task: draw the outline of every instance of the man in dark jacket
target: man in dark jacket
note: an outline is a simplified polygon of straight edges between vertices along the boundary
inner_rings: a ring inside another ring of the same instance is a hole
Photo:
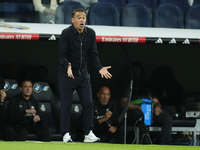
[[[111,97],[110,90],[108,87],[104,86],[100,88],[98,93],[97,94],[98,100],[95,101],[94,104],[95,124],[94,122],[94,132],[97,136],[101,137],[101,141],[104,142],[123,143],[123,136],[122,131],[119,125],[117,111],[116,103],[112,100],[109,98]]]
[[[132,72],[134,84],[133,85],[133,91],[131,99],[131,103],[129,104],[128,111],[128,119],[133,120],[139,126],[140,132],[140,137],[142,140],[142,134],[143,136],[145,132],[144,123],[144,115],[141,107],[142,101],[143,98],[152,99],[153,105],[153,121],[162,127],[162,132],[160,142],[160,144],[165,145],[166,145],[170,144],[171,136],[172,121],[172,117],[166,112],[161,108],[161,105],[158,99],[155,95],[153,91],[150,87],[147,82],[144,81],[143,76],[143,67],[140,63],[136,62],[133,62],[132,65]],[[141,143],[150,142],[148,141],[141,141],[140,139]]]
[[[20,85],[20,89],[21,93],[15,96],[10,100],[9,105],[9,115],[13,125],[14,129],[17,134],[17,136],[16,140],[21,141],[25,141],[28,133],[33,133],[37,135],[39,141],[50,141],[50,134],[49,130],[45,127],[41,125],[41,121],[39,107],[37,101],[33,98],[32,94],[33,88],[31,80],[28,80],[26,79],[22,81]]]
[[[72,140],[70,134],[70,111],[72,104],[73,99],[72,96],[74,91],[77,91],[81,101],[83,108],[83,128],[85,136],[84,142],[93,142],[101,140],[92,133],[93,126],[93,106],[92,93],[90,81],[90,76],[87,70],[87,57],[89,57],[94,67],[98,70],[102,77],[105,77],[107,79],[111,78],[112,75],[106,70],[112,67],[102,67],[102,66],[99,60],[97,48],[96,43],[96,36],[94,30],[85,26],[86,20],[86,13],[84,9],[75,9],[72,14],[72,20],[71,18],[73,24],[69,27],[63,30],[59,40],[59,62],[58,79],[58,83],[59,91],[61,102],[61,133],[63,136],[63,142],[71,142]]]
[[[4,104],[5,104],[6,93],[7,92],[3,91],[3,86],[4,88],[5,83],[4,79],[0,78],[0,136],[1,134],[3,135],[3,139],[6,141],[13,141],[14,139],[14,131],[9,122],[8,114]]]

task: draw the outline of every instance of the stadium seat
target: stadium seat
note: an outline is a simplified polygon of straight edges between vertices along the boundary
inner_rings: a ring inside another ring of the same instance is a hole
[[[71,111],[71,115],[72,119],[76,120],[79,119],[79,118],[81,115],[83,109],[81,103],[77,92],[75,91],[74,90],[73,97],[73,102],[72,107],[70,113]]]
[[[60,133],[60,127],[59,129],[60,119],[60,101],[58,97],[52,93],[52,91],[48,83],[46,82],[34,82],[33,87],[33,97],[38,101],[41,114],[42,122],[43,125],[47,127],[50,131],[51,135],[51,140],[57,140],[55,141],[62,140],[62,137]],[[29,134],[27,138],[29,139],[34,137],[30,134]]]
[[[145,5],[147,8],[152,8],[152,9],[156,7],[157,5],[157,0],[127,0],[127,3],[136,3]]]
[[[5,16],[4,21],[7,22],[20,22],[19,6],[17,3],[16,3],[5,3],[4,8],[4,18]]]
[[[71,14],[73,10],[78,8],[82,8],[84,9],[83,5],[79,2],[73,1],[65,1],[61,3],[60,3],[57,8],[56,10],[55,17],[55,23],[58,24],[71,24]]]
[[[116,8],[112,3],[106,2],[99,2],[101,3],[96,3],[93,5],[91,7],[88,14],[88,19],[89,25],[100,25],[115,26],[119,26],[119,14]]]
[[[193,3],[192,7],[193,6],[196,6],[200,5],[200,0],[194,0]]]
[[[164,5],[161,5],[157,7],[156,8],[154,13],[153,26],[156,27],[173,28],[183,28],[184,26],[183,20],[183,16],[180,10],[177,6],[173,5],[165,4],[167,5],[162,4]]]
[[[17,81],[13,79],[5,79],[5,83],[3,91],[4,90],[6,92],[5,107],[8,108],[8,104],[10,99],[14,96],[20,93],[20,91]]]
[[[17,0],[7,0],[8,3],[17,3],[19,1]]]
[[[196,5],[198,6],[193,6],[189,9],[188,10],[186,14],[185,20],[186,24],[186,28],[191,29],[200,29],[200,5]]]
[[[75,90],[73,94],[73,101],[72,106],[70,111],[71,113],[71,135],[73,140],[76,141],[83,141],[82,119],[82,114],[83,108],[81,104],[81,102],[78,95],[77,91]]]
[[[145,5],[141,4],[130,3],[130,4],[125,5],[122,10],[121,13],[121,25],[124,26],[141,27],[152,27],[152,17],[148,9]]]
[[[5,3],[1,2],[0,3],[0,21],[1,23],[4,19],[4,7]]]
[[[32,0],[18,0],[19,9],[18,11],[20,15],[20,22],[39,22],[39,19],[38,12],[36,12],[34,7],[33,2]]]
[[[111,3],[117,8],[118,12],[120,12],[122,7],[126,4],[126,0],[109,0],[110,4]],[[98,2],[108,2],[108,0],[98,0]]]
[[[185,15],[185,13],[190,6],[189,5],[188,0],[158,0],[158,5],[168,4],[175,5],[180,9],[183,15]]]
[[[185,106],[183,98],[183,88],[181,84],[176,79],[173,71],[171,67],[167,66],[157,66],[154,71],[149,83],[153,89],[163,108],[166,111],[170,114],[180,113],[179,114],[179,115],[183,115],[185,110]]]

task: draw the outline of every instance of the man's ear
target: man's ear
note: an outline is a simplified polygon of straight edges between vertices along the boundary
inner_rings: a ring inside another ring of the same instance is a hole
[[[20,91],[22,91],[22,88],[20,86]]]
[[[74,18],[71,18],[72,23],[74,23]]]

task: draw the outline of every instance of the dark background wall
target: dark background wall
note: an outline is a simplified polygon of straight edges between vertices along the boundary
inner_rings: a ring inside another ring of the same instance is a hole
[[[138,61],[144,66],[145,72],[145,79],[148,81],[156,67],[161,65],[170,66],[173,70],[176,78],[183,86],[184,92],[187,93],[195,92],[200,90],[200,63],[199,59],[200,55],[200,46],[190,45],[170,45],[136,44],[128,44],[106,43],[98,43],[99,56],[102,63],[105,66],[111,65],[112,69],[109,71],[113,74],[113,78],[110,80],[102,79],[96,70],[95,70],[90,66],[93,64],[89,64],[89,71],[92,76],[92,84],[94,88],[99,86],[101,84],[106,84],[111,85],[111,88],[115,91],[119,85],[119,82],[123,82],[128,76],[126,72],[123,72],[123,70],[128,63],[127,57],[124,52],[124,50],[128,50],[131,61]],[[6,41],[0,40],[0,64],[1,66],[9,62],[14,62],[18,67],[20,73],[26,66],[34,66],[43,65],[47,66],[49,71],[48,76],[48,80],[52,82],[57,85],[57,77],[58,55],[58,42],[54,41]],[[120,76],[123,75],[123,78]]]

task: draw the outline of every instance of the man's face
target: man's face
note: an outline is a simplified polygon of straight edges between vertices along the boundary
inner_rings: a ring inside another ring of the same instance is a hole
[[[98,92],[100,93],[97,93],[97,94],[99,101],[102,105],[106,105],[108,102],[111,96],[109,88],[105,87],[101,88],[102,89]]]
[[[76,12],[74,16],[75,17],[71,19],[71,20],[75,27],[78,31],[80,33],[82,33],[84,30],[85,25],[86,21],[86,14],[83,12]]]
[[[141,75],[141,70],[139,66],[133,66],[132,69],[133,79],[136,80],[140,79],[142,74]]]
[[[26,97],[26,98],[31,96],[33,90],[32,83],[29,81],[25,81],[22,86],[21,88],[20,86],[20,90],[23,96]]]

